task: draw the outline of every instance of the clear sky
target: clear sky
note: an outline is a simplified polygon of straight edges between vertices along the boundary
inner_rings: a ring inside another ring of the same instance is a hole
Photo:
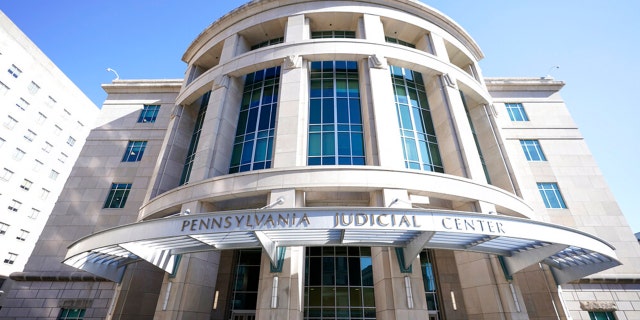
[[[640,46],[640,1],[632,0],[601,1],[587,0],[518,0],[423,0],[429,5],[448,15],[469,32],[483,50],[486,58],[479,63],[485,76],[541,77],[550,73],[555,79],[567,82],[561,93],[634,231],[640,233],[640,201],[634,197],[639,196],[640,168],[640,124],[635,122],[640,116],[640,110],[631,99],[633,91],[640,90],[640,63],[636,61]],[[228,11],[243,4],[245,0],[191,0],[187,1],[142,0],[79,1],[75,0],[1,0],[0,9],[99,107],[106,96],[99,85],[112,81],[114,75],[105,68],[115,69],[125,79],[182,78],[187,68],[180,58],[192,40],[211,23]]]

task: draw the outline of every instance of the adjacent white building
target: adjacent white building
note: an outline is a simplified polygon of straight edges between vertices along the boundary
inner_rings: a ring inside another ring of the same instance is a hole
[[[98,107],[87,98],[19,29],[4,13],[0,12],[0,287],[12,272],[22,271],[49,216],[99,111]]]
[[[24,271],[10,274],[14,284],[0,313],[4,319],[381,319],[639,319],[640,248],[559,93],[565,83],[551,78],[484,78],[478,64],[484,55],[469,34],[448,16],[416,0],[309,1],[254,0],[224,15],[197,36],[182,57],[187,66],[184,79],[116,80],[102,86],[109,95]]]

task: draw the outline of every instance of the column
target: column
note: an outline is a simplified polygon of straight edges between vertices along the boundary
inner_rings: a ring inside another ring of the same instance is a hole
[[[277,116],[277,128],[274,139],[274,150],[272,167],[279,168],[306,165],[307,136],[308,120],[308,94],[309,90],[308,85],[309,81],[308,77],[307,66],[303,61],[302,57],[293,55],[286,58],[281,69],[280,89]]]
[[[396,248],[390,247],[372,247],[372,256],[375,298],[377,318],[387,320],[414,319],[427,319],[427,307],[424,292],[424,287],[419,259],[414,258],[409,269],[399,263],[403,260],[398,259]],[[382,195],[384,204],[393,208],[412,208],[407,190],[391,189],[382,189]]]
[[[259,289],[256,315],[256,319],[261,320],[277,319],[280,320],[299,320],[303,318],[304,298],[304,271],[305,247],[286,247],[286,251],[281,266],[277,265],[273,266],[268,256],[263,251],[260,274]],[[300,206],[303,200],[302,193],[292,189],[284,190],[273,190],[270,196],[270,202],[273,202],[282,196],[284,203],[274,208],[291,208]]]
[[[498,260],[497,256],[470,252],[454,251],[463,296],[468,319],[529,319],[527,312],[520,294],[516,292],[519,301],[517,305],[509,283],[507,280]],[[514,286],[514,292],[518,291]]]
[[[197,319],[208,320],[212,311],[220,257],[220,251],[209,251],[182,255],[174,275],[165,274],[159,299],[157,300],[156,311],[154,319]],[[193,214],[204,211],[196,201],[182,205],[181,212],[190,209]]]

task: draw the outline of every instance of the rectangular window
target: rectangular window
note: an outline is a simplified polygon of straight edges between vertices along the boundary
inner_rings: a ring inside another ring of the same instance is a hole
[[[28,92],[33,95],[35,95],[40,89],[39,85],[32,81],[28,86]]]
[[[616,320],[616,318],[613,311],[590,311],[588,312],[590,319],[591,320]]]
[[[283,43],[284,41],[284,37],[280,37],[276,38],[268,40],[262,42],[251,46],[250,50],[254,50],[260,48],[277,44]]]
[[[316,61],[310,63],[310,84],[308,154],[307,165],[365,165],[365,157],[362,118],[360,102],[359,79],[357,61]]]
[[[0,148],[3,146],[6,141],[5,139],[1,138],[0,139]]]
[[[273,143],[277,110],[280,75],[280,67],[273,67],[248,74],[245,78],[245,82],[240,109],[240,113],[236,130],[229,173],[233,173],[270,168],[273,150]]]
[[[55,125],[54,128],[54,133],[57,137],[58,136],[62,133],[62,128],[57,125]]]
[[[43,166],[43,163],[40,161],[36,159],[32,168],[33,171],[38,172],[40,171]]]
[[[521,145],[526,157],[527,161],[547,161],[542,151],[540,144],[538,140],[520,140]]]
[[[61,151],[60,156],[58,159],[61,163],[65,163],[67,161],[68,157],[68,155],[62,152]]]
[[[16,212],[19,210],[22,203],[14,199],[12,199],[8,207],[9,211]]]
[[[104,208],[123,208],[125,205],[128,196],[131,189],[132,184],[128,183],[112,183],[111,189],[107,198],[104,205]]]
[[[46,103],[46,105],[50,108],[52,108],[57,102],[53,97],[49,96],[48,97],[48,98],[45,103]]]
[[[4,126],[10,130],[13,130],[18,122],[16,119],[10,116],[7,116],[7,118],[3,124],[4,124]]]
[[[28,179],[24,179],[22,184],[21,184],[20,188],[26,191],[28,191],[31,187],[33,183],[29,180]]]
[[[43,124],[46,120],[47,122],[47,116],[45,116],[42,112],[38,112],[38,119],[37,117],[36,122],[39,124]]]
[[[529,121],[529,119],[522,104],[523,103],[505,103],[505,105],[511,121]]]
[[[4,259],[4,263],[9,264],[13,264],[15,261],[18,255],[19,254],[11,253],[13,252],[8,252],[8,254],[6,258]]]
[[[9,87],[7,86],[2,82],[0,82],[0,95],[4,95],[9,91]]]
[[[44,188],[42,188],[42,191],[40,197],[42,200],[46,200],[48,197],[50,193],[50,191]]]
[[[7,233],[5,232],[7,232],[10,225],[2,222],[0,222],[0,235],[3,235]]]
[[[312,36],[311,37],[312,39],[327,38],[355,38],[355,31],[348,31],[333,30],[329,31],[316,31],[312,32]]]
[[[40,211],[34,208],[32,208],[31,215],[30,213],[29,218],[34,219],[35,219],[39,216],[40,212]]]
[[[0,180],[7,181],[9,181],[11,178],[13,174],[14,173],[10,170],[6,168],[4,168],[4,169],[0,174]]]
[[[63,116],[64,119],[69,119],[69,118],[71,115],[71,113],[66,109],[62,110],[64,111]]]
[[[135,162],[140,161],[144,153],[148,141],[129,141],[121,162]]]
[[[24,111],[30,104],[25,99],[21,98],[20,99],[16,104],[16,106],[20,109]]]
[[[197,151],[198,143],[204,120],[211,92],[211,90],[203,95],[200,99],[200,107],[196,119],[187,154],[183,168],[180,181],[180,185],[188,184],[195,157]]]
[[[71,309],[63,308],[60,310],[60,314],[57,319],[58,320],[82,320],[84,317],[85,313],[85,309]]]
[[[12,157],[14,160],[18,161],[22,160],[22,159],[26,153],[22,150],[17,148],[16,149]]]
[[[36,121],[38,124],[42,124],[46,122],[47,116],[42,113],[39,113],[37,118]]]
[[[28,236],[30,232],[23,229],[21,229],[16,239],[21,241],[25,241]]]
[[[48,142],[45,142],[45,144],[42,149],[44,151],[47,153],[49,153],[51,150],[53,146],[53,145]]]
[[[14,77],[14,78],[18,78],[22,72],[18,67],[13,64],[12,64],[10,68],[8,69],[8,73]]]
[[[541,195],[545,204],[545,208],[552,208],[565,209],[567,208],[564,201],[559,189],[557,183],[537,183],[538,188]]]
[[[75,138],[74,138],[71,136],[70,135],[67,141],[67,144],[70,146],[74,146],[75,142],[76,142]]]
[[[137,122],[140,123],[151,123],[155,122],[156,119],[160,108],[160,105],[144,105]]]
[[[412,48],[415,48],[415,45],[411,43],[395,38],[391,37],[386,37],[385,35],[385,40],[387,43],[391,43],[398,44]]]
[[[444,169],[439,150],[436,134],[431,115],[422,74],[409,69],[394,66],[390,66],[396,109],[397,118],[400,129],[400,133],[406,168],[444,173]]]
[[[58,178],[59,174],[60,173],[54,170],[51,170],[50,175],[49,173],[49,178],[52,180],[56,180]]]
[[[28,130],[24,137],[27,141],[32,142],[36,136],[37,134],[31,130]]]

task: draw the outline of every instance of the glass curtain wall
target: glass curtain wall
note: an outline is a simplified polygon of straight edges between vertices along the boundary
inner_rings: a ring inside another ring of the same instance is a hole
[[[310,63],[310,91],[309,114],[308,159],[308,165],[365,165],[363,130],[360,101],[358,66],[356,61],[317,61]]]
[[[305,274],[304,319],[376,319],[371,252],[370,247],[307,247],[305,255]]]
[[[229,173],[233,173],[270,168],[271,164],[279,88],[280,74],[280,67],[274,67],[250,73],[246,77],[233,149]]]
[[[431,116],[424,83],[420,73],[407,69],[395,66],[390,67],[395,97],[395,101],[399,124],[406,168],[438,172],[444,173],[444,170],[439,151],[434,127]]]

